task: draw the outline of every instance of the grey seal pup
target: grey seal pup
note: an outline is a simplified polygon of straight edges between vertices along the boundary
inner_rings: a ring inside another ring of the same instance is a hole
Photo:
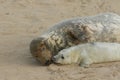
[[[120,44],[118,43],[114,43],[98,42],[94,42],[92,43],[88,43],[82,44],[75,46],[65,49],[61,50],[58,54],[53,57],[53,61],[56,63],[63,64],[78,64],[83,67],[89,67],[90,64],[97,63],[107,62],[116,61],[120,61]]]

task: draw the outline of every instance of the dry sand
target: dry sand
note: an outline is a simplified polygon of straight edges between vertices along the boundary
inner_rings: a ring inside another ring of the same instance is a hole
[[[120,0],[0,0],[0,80],[119,80],[120,78],[120,62],[104,63],[91,65],[90,68],[83,68],[76,65],[70,65],[58,66],[53,64],[49,66],[41,66],[38,62],[33,59],[30,53],[29,48],[30,41],[35,38],[39,36],[44,31],[54,24],[62,20],[69,18],[84,16],[93,15],[104,12],[114,12],[120,15]]]

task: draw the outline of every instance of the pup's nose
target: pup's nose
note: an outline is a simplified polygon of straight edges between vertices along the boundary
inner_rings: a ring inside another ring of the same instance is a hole
[[[54,57],[52,57],[52,61],[55,62],[56,60],[56,58]]]

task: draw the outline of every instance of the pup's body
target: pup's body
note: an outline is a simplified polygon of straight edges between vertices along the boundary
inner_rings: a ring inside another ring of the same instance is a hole
[[[119,61],[120,59],[120,44],[116,43],[106,43],[96,42],[94,43],[90,43],[82,44],[77,46],[71,47],[67,49],[65,49],[59,52],[58,55],[54,56],[53,60],[54,60],[55,63],[66,64],[80,64],[80,66],[82,66],[86,67],[90,64],[95,63],[107,62],[114,61]]]
[[[33,56],[43,64],[49,64],[51,61],[52,56],[56,55],[60,50],[73,46],[84,43],[91,42],[97,42],[95,41],[102,42],[116,42],[120,43],[120,16],[116,14],[112,13],[105,13],[94,16],[84,17],[83,17],[71,19],[63,21],[57,24],[52,27],[47,31],[42,34],[39,38],[33,40],[30,45],[30,50]]]

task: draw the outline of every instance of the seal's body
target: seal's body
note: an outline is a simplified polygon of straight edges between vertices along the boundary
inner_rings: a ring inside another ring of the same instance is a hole
[[[30,45],[30,50],[33,56],[43,64],[49,64],[51,61],[52,56],[56,55],[60,50],[73,46],[83,43],[92,42],[97,42],[95,41],[104,42],[120,42],[120,16],[116,14],[112,13],[103,13],[105,14],[100,14],[95,16],[83,17],[77,18],[66,20],[57,24],[52,27],[47,31],[42,34],[39,38],[33,40]]]
[[[116,43],[108,43],[102,42],[104,43],[99,42],[95,42],[93,43],[89,43],[83,44],[68,48],[69,49],[64,49],[57,54],[57,55],[53,57],[53,59],[55,63],[66,64],[80,64],[80,66],[88,67],[90,65],[88,64],[97,63],[105,62],[116,61],[120,61],[120,44]]]

